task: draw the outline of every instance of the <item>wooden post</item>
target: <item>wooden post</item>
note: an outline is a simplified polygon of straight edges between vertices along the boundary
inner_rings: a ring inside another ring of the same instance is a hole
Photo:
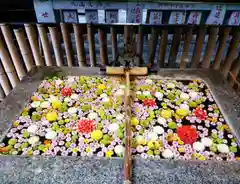
[[[188,56],[189,52],[187,51],[189,51],[190,43],[192,39],[192,34],[193,28],[192,27],[188,28],[188,29],[185,35],[185,39],[183,48],[183,52],[180,65],[180,69],[184,69],[186,66],[186,61],[188,60]]]
[[[1,85],[0,86],[0,101],[3,101],[5,96],[5,94]]]
[[[20,49],[22,56],[23,59],[28,72],[32,69],[33,65],[33,60],[31,51],[25,37],[24,33],[22,29],[14,29],[14,32]]]
[[[164,67],[165,59],[166,52],[168,43],[168,30],[162,30],[161,37],[160,45],[159,50],[158,61],[158,65],[161,69],[162,68]]]
[[[240,83],[237,81],[237,79],[240,69],[240,55],[239,55],[235,62],[234,61],[232,68],[231,66],[232,70],[230,72],[230,82],[233,87],[236,83],[238,86],[236,87],[240,87],[238,84]]]
[[[99,28],[98,31],[99,36],[100,48],[100,54],[101,64],[102,66],[106,66],[108,62],[107,51],[107,43],[106,34],[103,29]]]
[[[140,61],[143,61],[143,46],[144,38],[143,34],[144,36],[143,30],[143,26],[139,26],[138,31],[138,40],[137,49],[137,53],[140,57],[141,58]],[[143,63],[138,62],[140,63],[141,66]]]
[[[218,39],[218,33],[219,29],[214,27],[212,27],[210,28],[210,32],[209,34],[207,46],[206,48],[204,57],[202,63],[202,68],[209,68],[210,66],[211,58],[213,51],[216,47],[217,37]]]
[[[37,27],[39,34],[41,42],[44,55],[45,61],[47,66],[51,66],[53,65],[53,61],[51,53],[51,50],[47,35],[46,31],[44,27],[45,26],[41,24],[37,24]]]
[[[11,89],[10,85],[4,70],[1,63],[0,64],[0,83],[3,90],[6,96],[7,95],[10,93]]]
[[[71,67],[73,66],[72,49],[71,39],[70,34],[67,29],[67,24],[63,23],[60,23],[62,35],[63,35],[64,46],[65,48],[67,60],[68,66]]]
[[[117,38],[116,29],[113,27],[110,28],[111,33],[111,37],[112,49],[112,60],[115,61],[116,61],[117,57]]]
[[[18,75],[20,79],[21,80],[26,74],[26,73],[23,67],[22,62],[20,58],[21,58],[19,54],[15,45],[11,31],[8,25],[2,24],[1,27],[2,32],[7,46],[12,59],[14,65]]]
[[[43,58],[42,57],[40,53],[40,49],[38,45],[38,38],[36,32],[34,28],[31,24],[24,24],[26,33],[29,41],[30,45],[33,55],[33,57],[37,66],[44,66]]]
[[[92,67],[96,66],[96,58],[95,43],[95,39],[93,31],[92,25],[87,25],[87,33],[89,45],[89,49],[90,61],[90,66]]]
[[[201,53],[205,37],[206,29],[206,27],[200,27],[198,31],[198,33],[195,46],[194,51],[192,58],[191,68],[197,68],[199,67],[199,63],[201,55]]]
[[[0,35],[0,58],[2,62],[4,69],[6,73],[13,88],[15,87],[19,80],[16,73],[15,69],[12,63],[12,61],[6,48],[5,47],[2,39]]]
[[[238,45],[239,47],[240,39],[240,32],[238,28],[234,33],[232,38],[228,52],[223,65],[222,69],[222,73],[225,79],[226,78],[227,78],[229,70],[230,70],[232,63],[236,56]]]
[[[48,28],[50,33],[52,43],[55,56],[57,65],[58,66],[60,67],[63,66],[63,61],[61,53],[61,45],[59,37],[59,33],[56,27],[50,27]]]
[[[74,31],[76,43],[76,47],[78,60],[79,66],[83,67],[84,65],[85,67],[86,59],[84,47],[84,41],[82,29],[81,30],[80,25],[76,24],[73,24]]]
[[[125,25],[124,28],[124,45],[126,45],[127,44],[129,39],[130,39],[130,26],[129,25]]]
[[[148,57],[149,55],[148,60],[148,66],[152,66],[154,63],[154,61],[156,50],[158,39],[158,30],[156,28],[152,27],[151,30],[151,36],[149,44],[150,42],[150,44],[148,48],[149,48]]]
[[[175,62],[176,62],[178,50],[181,38],[182,29],[180,28],[176,28],[175,30],[175,34],[173,36],[172,45],[170,51],[169,59],[168,62],[168,66],[170,67],[174,67]]]
[[[215,59],[214,58],[213,69],[217,70],[218,69],[219,69],[222,59],[223,60],[222,58],[224,50],[226,47],[226,43],[228,39],[230,31],[231,31],[231,28],[229,27],[225,28],[224,28],[221,33],[220,36],[219,42],[219,46],[217,51]]]

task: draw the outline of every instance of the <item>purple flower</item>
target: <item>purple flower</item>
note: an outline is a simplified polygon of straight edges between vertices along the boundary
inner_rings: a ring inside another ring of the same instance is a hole
[[[98,158],[99,157],[103,157],[104,156],[104,152],[101,151],[97,153]]]
[[[73,143],[69,146],[72,148],[76,147],[76,145],[77,144]]]
[[[71,141],[71,137],[67,137],[66,141],[69,142]]]

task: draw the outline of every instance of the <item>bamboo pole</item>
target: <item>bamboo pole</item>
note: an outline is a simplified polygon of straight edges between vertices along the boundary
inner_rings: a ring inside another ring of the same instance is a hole
[[[229,36],[229,34],[231,30],[232,29],[228,27],[223,29],[223,33],[221,34],[220,35],[219,47],[217,51],[215,59],[214,58],[213,69],[217,70],[218,69],[219,69],[222,59],[222,57],[224,50],[225,49],[227,40]]]
[[[100,48],[100,53],[101,65],[103,66],[107,65],[108,61],[107,52],[107,43],[106,34],[103,29],[99,28],[98,31],[99,36]]]
[[[148,65],[151,66],[154,64],[154,61],[156,50],[158,39],[158,30],[156,28],[152,27],[151,30],[151,36],[149,44],[150,44],[149,46],[148,61]]]
[[[239,47],[240,39],[240,32],[238,28],[234,33],[233,37],[232,38],[228,52],[222,68],[222,73],[225,79],[226,78],[227,78],[229,70],[230,70],[232,63],[236,56],[238,45]]]
[[[6,48],[5,47],[2,39],[0,35],[0,58],[1,60],[6,73],[13,88],[15,87],[19,80],[17,75],[13,64],[12,65],[12,61]]]
[[[126,45],[127,44],[129,39],[130,39],[130,29],[131,29],[129,25],[125,25],[124,28],[124,44]]]
[[[191,68],[198,68],[199,66],[199,62],[201,55],[201,53],[205,37],[206,29],[206,27],[200,27],[198,31],[198,33],[195,46],[192,58]]]
[[[158,65],[161,69],[162,68],[164,67],[165,59],[166,51],[168,43],[168,30],[162,30],[161,37],[160,45],[159,50],[158,61]]]
[[[6,96],[7,95],[10,93],[11,89],[8,79],[3,68],[1,62],[0,65],[0,83],[3,90]]]
[[[125,133],[126,137],[125,138],[125,145],[124,164],[124,183],[129,184],[131,183],[132,169],[132,165],[131,146],[132,140],[131,136],[132,132],[131,131],[131,110],[130,91],[130,71],[125,71],[126,84],[125,93],[125,103],[126,115]]]
[[[138,31],[138,42],[137,49],[137,53],[140,57],[141,58],[140,61],[142,62],[143,60],[143,46],[144,38],[143,34],[144,36],[143,31],[143,26],[139,26]],[[143,63],[141,63],[139,62],[141,66]]]
[[[48,28],[49,30],[52,43],[55,56],[57,66],[61,67],[62,65],[63,67],[63,61],[61,53],[61,45],[59,35],[59,33],[56,27],[50,27]]]
[[[111,37],[112,49],[112,57],[113,61],[116,61],[117,57],[117,38],[116,29],[113,27],[110,28],[111,33]]]
[[[67,60],[68,66],[71,67],[73,66],[72,49],[71,38],[69,33],[67,29],[67,24],[63,23],[60,23],[62,35],[63,35],[64,46],[65,48]]]
[[[34,60],[35,60],[36,66],[44,66],[43,58],[42,57],[40,53],[40,49],[38,45],[38,40],[36,32],[34,28],[31,24],[24,24],[26,33],[28,38],[29,44],[30,42],[30,47],[32,51]]]
[[[188,52],[190,45],[190,43],[192,39],[192,33],[193,29],[191,26],[187,31],[185,35],[185,39],[183,49],[183,53],[181,58],[180,69],[184,69],[186,66],[186,62],[188,58],[188,53],[190,52]]]
[[[90,62],[90,66],[92,67],[96,66],[96,57],[95,44],[95,40],[93,30],[92,25],[87,25],[87,32],[89,47]]]
[[[213,51],[216,47],[216,44],[218,36],[219,28],[212,27],[211,29],[210,27],[210,32],[207,45],[205,52],[205,53],[202,63],[202,68],[209,68],[210,66],[211,58]]]
[[[14,29],[14,31],[20,50],[20,51],[22,55],[23,61],[24,59],[25,65],[26,67],[28,72],[32,69],[33,65],[33,60],[31,51],[24,35],[24,33],[22,29]]]
[[[46,31],[44,27],[45,26],[41,24],[37,24],[37,27],[41,42],[44,55],[45,61],[47,66],[51,66],[53,65],[53,61],[51,53],[50,45],[48,39]]]
[[[235,62],[234,62],[232,67],[230,68],[232,68],[230,72],[230,82],[233,87],[234,85],[240,83],[238,82],[237,81],[237,77],[240,71],[240,55],[239,55]],[[239,85],[238,87],[240,87]]]
[[[80,29],[80,25],[76,24],[73,24],[74,33],[76,42],[76,47],[78,60],[79,66],[83,67],[84,65],[85,67],[86,59],[84,47],[84,40],[82,30]]]
[[[20,79],[21,80],[26,74],[26,73],[23,67],[22,62],[20,58],[20,56],[15,45],[11,31],[8,25],[3,24],[2,23],[1,28],[3,35],[4,38],[10,54],[14,65],[17,72],[18,76]]]
[[[0,86],[0,101],[4,101],[3,100],[5,96],[5,94],[1,85]]]
[[[176,28],[175,30],[175,34],[173,36],[172,45],[170,51],[168,63],[169,68],[170,67],[174,67],[175,62],[176,62],[178,50],[180,42],[181,36],[182,31],[181,28]]]

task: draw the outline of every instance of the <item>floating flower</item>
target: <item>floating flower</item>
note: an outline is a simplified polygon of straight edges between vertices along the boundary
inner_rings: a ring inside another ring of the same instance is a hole
[[[177,130],[177,133],[180,139],[186,144],[193,144],[196,140],[198,136],[196,129],[191,127],[190,125],[185,125],[181,127],[180,126]]]
[[[158,100],[162,99],[163,95],[163,94],[159,92],[155,92],[155,94],[154,94],[156,98],[160,99]]]
[[[191,91],[189,94],[189,95],[192,100],[196,100],[198,97],[198,93],[194,91]]]
[[[217,148],[220,153],[229,153],[229,149],[228,145],[224,144],[219,144],[218,143]]]
[[[157,120],[158,123],[162,125],[165,125],[167,121],[165,121],[167,120],[161,117],[160,116]]]
[[[74,100],[77,100],[79,97],[79,95],[75,93],[71,95],[70,98]]]
[[[37,132],[38,128],[38,126],[36,125],[30,125],[27,129],[28,132],[31,133],[35,134]]]
[[[40,106],[42,108],[49,108],[51,106],[50,102],[46,101],[45,101],[41,103]]]
[[[49,112],[48,114],[47,112],[46,119],[49,121],[56,121],[58,116],[56,112]]]
[[[91,138],[94,140],[99,141],[101,138],[102,140],[103,135],[103,132],[99,130],[94,130],[91,134]]]
[[[204,151],[205,147],[205,145],[201,142],[194,142],[193,145],[193,149],[200,152],[200,151]]]
[[[158,134],[163,134],[164,133],[164,129],[160,126],[154,126],[153,129],[154,132]]]
[[[74,107],[70,107],[68,110],[68,113],[72,114],[76,114],[78,110],[78,109]]]
[[[186,93],[181,93],[180,98],[186,101],[189,99],[189,95]]]
[[[31,107],[36,108],[40,106],[40,101],[35,101],[31,103]]]
[[[207,137],[203,137],[201,140],[201,141],[206,147],[210,147],[213,143],[213,140],[212,139]]]
[[[158,134],[154,132],[149,132],[148,135],[148,139],[154,141],[158,139]]]
[[[121,145],[117,145],[114,147],[114,151],[118,156],[122,157],[124,154],[124,152],[125,148]]]
[[[161,114],[160,114],[163,118],[168,119],[172,117],[172,113],[171,110],[165,110],[164,108],[161,112]]]
[[[99,90],[103,90],[107,87],[103,84],[99,84],[98,87]]]
[[[45,138],[50,140],[54,139],[57,135],[58,134],[54,131],[49,131],[45,134]]]
[[[170,149],[165,149],[162,153],[162,155],[163,157],[168,159],[173,158],[174,154],[173,153]]]
[[[91,121],[92,120],[96,119],[98,116],[98,114],[94,112],[90,113],[89,112],[88,117]]]
[[[145,99],[144,101],[144,105],[147,106],[152,106],[150,107],[156,106],[156,103],[154,99]]]
[[[109,125],[108,128],[110,132],[115,132],[119,129],[119,125],[117,123],[113,123]]]
[[[89,133],[93,131],[96,127],[96,122],[94,120],[82,119],[78,121],[77,124],[77,131],[81,133]]]
[[[201,120],[205,120],[207,116],[207,114],[206,110],[203,110],[203,109],[199,107],[194,110],[194,114],[197,118]]]
[[[71,96],[72,94],[72,89],[70,88],[63,88],[61,91],[62,96]]]
[[[34,137],[30,137],[28,140],[28,143],[32,145],[34,145],[41,139],[37,136],[32,136]]]

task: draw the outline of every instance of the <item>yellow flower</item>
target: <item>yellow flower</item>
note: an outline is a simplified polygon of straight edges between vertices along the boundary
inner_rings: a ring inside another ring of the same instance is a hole
[[[47,112],[46,119],[49,121],[56,121],[58,116],[56,112],[49,112],[48,114]]]
[[[202,161],[207,159],[205,157],[201,155],[198,159]]]
[[[107,158],[113,157],[111,156],[114,154],[112,150],[110,150],[105,153],[105,154]]]
[[[182,153],[185,151],[183,147],[179,147],[178,150],[181,154]]]
[[[86,150],[87,153],[91,152],[91,148],[89,147],[87,147]]]
[[[91,133],[91,137],[92,139],[97,141],[101,139],[103,136],[103,132],[100,130],[96,130]]]
[[[54,109],[58,109],[62,104],[61,101],[57,100],[53,100],[52,103],[52,105]]]
[[[103,90],[107,87],[103,84],[99,84],[101,85],[98,85],[98,89]]]

